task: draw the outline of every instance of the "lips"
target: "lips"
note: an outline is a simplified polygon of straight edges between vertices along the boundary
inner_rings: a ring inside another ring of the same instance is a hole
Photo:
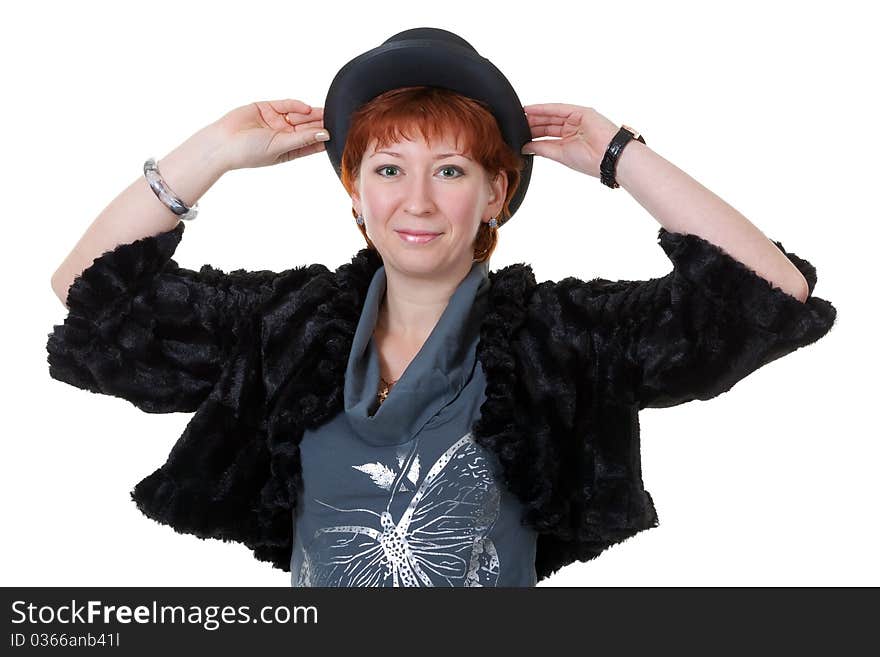
[[[421,231],[416,232],[410,231],[400,231],[396,231],[403,241],[409,244],[425,244],[432,241],[442,233],[425,232]]]
[[[405,230],[397,230],[396,232],[409,235],[414,235],[418,236],[427,235],[433,235],[435,236],[441,234],[434,232],[426,231],[422,231],[403,229]]]

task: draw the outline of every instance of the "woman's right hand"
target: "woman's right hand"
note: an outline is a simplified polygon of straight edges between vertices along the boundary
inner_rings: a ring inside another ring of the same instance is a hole
[[[269,166],[288,161],[325,150],[323,141],[315,139],[315,133],[323,129],[323,107],[313,107],[296,99],[259,101],[234,109],[215,122],[221,141],[228,170]]]

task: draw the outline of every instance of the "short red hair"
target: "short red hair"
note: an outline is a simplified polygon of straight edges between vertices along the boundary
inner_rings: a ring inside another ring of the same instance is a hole
[[[412,140],[415,133],[419,133],[429,145],[445,136],[454,138],[459,148],[484,167],[492,180],[499,173],[506,174],[508,182],[506,197],[498,221],[499,228],[510,216],[509,204],[520,182],[524,158],[513,150],[504,140],[497,121],[485,103],[444,88],[425,86],[412,86],[393,89],[374,98],[353,113],[341,163],[341,180],[349,195],[353,192],[364,154],[372,140],[377,140],[376,150],[402,139]],[[482,221],[474,245],[474,258],[481,262],[487,260],[497,245],[497,230],[491,229]],[[375,249],[363,226],[359,226],[369,248]]]

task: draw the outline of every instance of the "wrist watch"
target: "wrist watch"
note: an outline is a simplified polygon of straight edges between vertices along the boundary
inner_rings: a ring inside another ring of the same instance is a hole
[[[606,151],[600,166],[600,178],[602,183],[612,188],[620,187],[615,178],[617,162],[620,154],[624,148],[630,141],[634,139],[642,143],[646,143],[641,134],[628,126],[623,124],[615,136],[611,141]]]

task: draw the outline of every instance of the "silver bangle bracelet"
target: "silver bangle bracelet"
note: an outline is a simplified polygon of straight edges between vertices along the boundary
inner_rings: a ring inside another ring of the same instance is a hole
[[[183,201],[172,192],[162,177],[158,169],[156,159],[151,157],[145,161],[143,169],[145,178],[156,195],[168,208],[182,220],[189,221],[195,219],[198,213],[198,201],[189,209]]]

